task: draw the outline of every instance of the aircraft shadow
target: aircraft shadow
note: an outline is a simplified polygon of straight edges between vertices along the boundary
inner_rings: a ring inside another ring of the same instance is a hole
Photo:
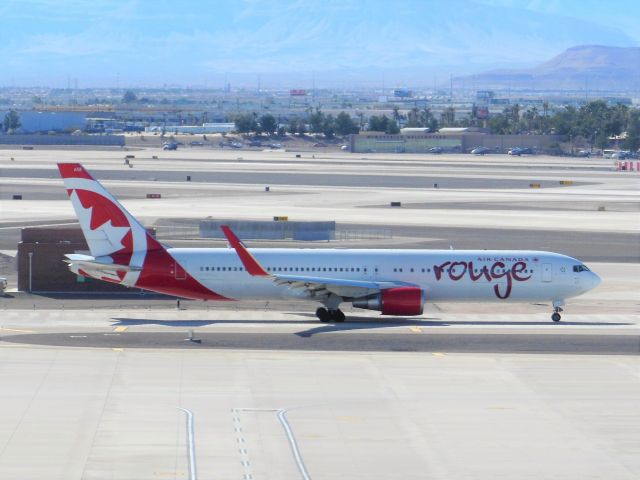
[[[464,320],[446,321],[434,317],[424,318],[400,318],[386,319],[378,317],[348,315],[348,319],[343,323],[325,323],[319,324],[315,322],[313,328],[294,333],[300,337],[310,337],[317,334],[347,331],[381,329],[399,327],[441,327],[474,326],[496,327],[505,326],[548,326],[553,325],[559,328],[563,326],[626,326],[635,324],[628,322],[573,322],[565,321],[555,324],[550,321],[469,321]],[[156,325],[179,328],[192,327],[200,327],[212,325],[235,325],[239,324],[262,325],[300,325],[301,321],[297,320],[182,320],[144,319],[124,317],[112,317],[115,326],[127,326]],[[287,315],[305,316],[315,318],[315,315],[294,313],[287,313]]]

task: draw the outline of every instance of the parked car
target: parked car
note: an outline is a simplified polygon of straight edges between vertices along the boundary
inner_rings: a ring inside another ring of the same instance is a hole
[[[528,147],[516,147],[509,149],[507,153],[510,155],[516,156],[520,156],[524,154],[530,154],[528,155],[534,154],[534,150],[532,148]]]
[[[576,154],[577,157],[587,158],[590,157],[591,153],[589,150],[579,150]]]
[[[174,142],[167,142],[163,144],[163,150],[177,150],[178,148],[178,144]]]
[[[444,151],[445,150],[441,147],[437,146],[433,147],[432,147],[427,150],[428,153],[439,154],[443,153]]]
[[[630,152],[623,151],[619,151],[611,155],[611,158],[614,159],[623,160],[631,158]]]
[[[472,154],[477,155],[484,155],[488,153],[492,153],[492,151],[490,148],[482,146],[478,147],[477,147],[472,150],[471,151]]]

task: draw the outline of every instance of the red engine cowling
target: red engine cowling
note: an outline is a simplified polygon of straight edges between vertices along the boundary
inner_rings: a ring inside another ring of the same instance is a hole
[[[358,299],[353,301],[353,307],[360,308],[380,311],[384,315],[419,315],[423,313],[423,293],[421,289],[417,287],[398,287],[381,291],[381,293],[375,295],[364,299]]]

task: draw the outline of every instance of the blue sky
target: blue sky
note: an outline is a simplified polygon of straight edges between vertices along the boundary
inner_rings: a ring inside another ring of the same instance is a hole
[[[0,85],[27,85],[66,86],[69,78],[77,80],[79,86],[160,86],[168,84],[221,86],[225,78],[235,84],[255,85],[259,76],[263,86],[306,86],[311,81],[332,86],[351,83],[378,83],[429,84],[450,74],[473,73],[490,68],[532,66],[572,46],[583,44],[640,46],[640,2],[627,0],[605,2],[593,0],[529,1],[501,0],[412,0],[400,1],[316,0],[271,1],[267,0],[203,1],[101,1],[5,0],[0,6]]]

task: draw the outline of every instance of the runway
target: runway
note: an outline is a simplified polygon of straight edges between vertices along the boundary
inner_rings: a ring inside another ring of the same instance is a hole
[[[210,349],[261,350],[286,351],[398,352],[496,353],[615,355],[640,355],[640,334],[617,335],[571,334],[543,334],[511,333],[489,334],[482,333],[466,334],[431,334],[427,331],[420,334],[400,334],[350,333],[331,327],[322,326],[293,334],[262,333],[196,332],[193,340],[188,340],[188,332],[157,332],[99,333],[80,331],[75,332],[13,335],[0,337],[0,342],[20,343],[61,347],[103,348]]]
[[[100,181],[151,181],[184,183],[188,175],[192,182],[271,185],[296,185],[334,187],[403,188],[498,189],[529,189],[531,181],[527,179],[478,177],[459,178],[454,176],[440,175],[433,176],[417,174],[411,175],[390,175],[382,173],[374,175],[362,172],[357,175],[347,175],[331,173],[299,173],[259,171],[240,171],[236,172],[220,171],[215,172],[184,170],[161,171],[127,170],[121,168],[112,170],[99,170]],[[3,170],[3,177],[18,178],[55,179],[60,175],[53,170],[36,168],[30,169],[11,168]],[[563,188],[555,181],[540,181],[540,188]]]

